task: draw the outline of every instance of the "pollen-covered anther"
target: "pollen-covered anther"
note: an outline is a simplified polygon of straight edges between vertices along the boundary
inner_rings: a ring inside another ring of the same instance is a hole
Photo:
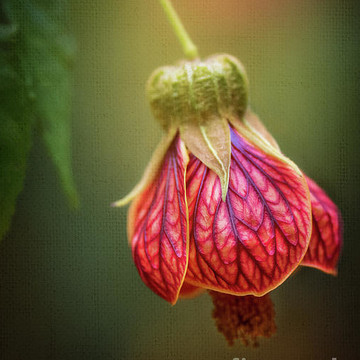
[[[223,333],[230,346],[238,339],[246,346],[258,347],[258,337],[264,337],[268,338],[276,333],[275,312],[273,302],[268,294],[261,297],[250,296],[236,296],[213,291],[209,291],[214,304],[213,315],[219,332]]]

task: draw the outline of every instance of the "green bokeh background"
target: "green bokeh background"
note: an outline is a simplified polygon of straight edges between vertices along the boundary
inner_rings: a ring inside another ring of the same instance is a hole
[[[73,156],[74,172],[81,198],[80,211],[70,211],[59,187],[54,170],[38,138],[35,142],[30,159],[25,188],[19,199],[11,230],[0,246],[0,359],[22,360],[35,359],[67,360],[96,359],[231,359],[244,357],[248,360],[303,359],[355,359],[360,357],[358,338],[359,327],[360,201],[359,111],[360,81],[359,51],[360,13],[354,1],[312,1],[174,0],[175,5],[204,58],[214,53],[227,52],[241,59],[249,74],[251,104],[278,141],[283,151],[322,186],[340,207],[344,220],[344,246],[337,279],[314,269],[304,268],[272,293],[277,315],[278,334],[270,340],[262,341],[259,349],[253,350],[237,345],[229,349],[222,335],[217,332],[211,317],[212,304],[207,294],[193,300],[179,301],[174,308],[152,293],[142,282],[132,261],[126,237],[126,209],[111,209],[108,204],[126,194],[139,178],[161,136],[161,131],[151,116],[144,92],[144,85],[151,72],[158,66],[173,63],[182,58],[181,49],[156,1],[73,0],[69,10],[71,29],[77,40],[78,48],[74,71],[73,130]]]

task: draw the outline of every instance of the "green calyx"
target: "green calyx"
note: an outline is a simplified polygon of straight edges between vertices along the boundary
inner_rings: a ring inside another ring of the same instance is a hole
[[[177,126],[189,122],[201,125],[213,118],[235,117],[242,120],[246,110],[248,101],[248,80],[243,66],[237,59],[225,54],[212,56],[204,61],[196,60],[183,62],[176,66],[170,66],[162,67],[154,71],[147,84],[147,94],[154,116],[166,130],[173,125]]]

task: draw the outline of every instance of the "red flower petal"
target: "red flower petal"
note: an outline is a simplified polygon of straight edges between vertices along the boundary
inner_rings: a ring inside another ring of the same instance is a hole
[[[185,190],[185,171],[188,161],[188,157],[185,147],[180,138],[176,137],[166,154],[161,168],[158,175],[154,180],[135,200],[132,204],[129,211],[129,237],[132,243],[133,258],[142,279],[153,291],[171,303],[175,303],[184,279],[187,263],[187,233],[188,229],[187,210]]]
[[[310,192],[312,209],[312,234],[309,246],[301,265],[309,266],[317,268],[327,273],[337,275],[337,263],[339,258],[342,241],[341,226],[341,220],[340,213],[336,206],[319,186],[311,179],[306,177]]]
[[[192,284],[224,292],[240,295],[262,295],[278,286],[291,274],[301,261],[308,247],[311,229],[311,215],[310,198],[306,182],[291,166],[274,157],[267,155],[261,150],[254,147],[231,128],[232,154],[228,195],[224,203],[221,199],[220,181],[217,176],[192,155],[188,166],[187,183],[190,235],[189,263],[186,280]]]

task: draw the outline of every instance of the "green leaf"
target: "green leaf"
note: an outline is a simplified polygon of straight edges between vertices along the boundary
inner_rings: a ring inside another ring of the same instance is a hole
[[[26,171],[26,166],[28,154],[31,146],[32,128],[33,120],[29,98],[24,86],[24,80],[19,71],[19,61],[17,53],[17,36],[16,27],[9,24],[1,24],[0,31],[0,240],[4,235],[10,226],[10,222],[15,210],[16,199],[23,187],[23,183]]]
[[[66,0],[14,0],[9,2],[9,15],[16,25],[17,23],[22,36],[22,46],[21,67],[26,77],[26,86],[34,101],[34,109],[38,118],[40,127],[45,145],[58,173],[63,189],[70,203],[76,207],[78,203],[78,196],[72,175],[71,158],[71,127],[70,123],[71,113],[71,65],[74,52],[74,44],[71,37],[67,36],[64,30],[66,14]]]

